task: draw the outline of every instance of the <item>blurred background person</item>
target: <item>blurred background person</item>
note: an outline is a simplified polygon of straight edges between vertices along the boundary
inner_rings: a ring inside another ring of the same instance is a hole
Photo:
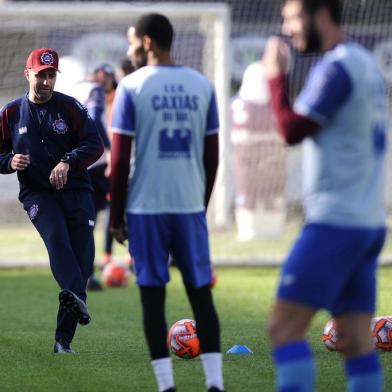
[[[110,126],[112,117],[112,106],[118,82],[125,76],[131,73],[135,70],[134,66],[129,58],[124,58],[119,64],[115,72],[115,77],[111,86],[106,91],[106,119],[109,138],[111,141],[112,133]],[[102,258],[102,267],[112,262],[113,246],[113,236],[110,230],[110,219],[109,215],[110,198],[110,194],[107,192],[107,211],[105,219],[104,232],[104,252]],[[127,252],[124,262],[132,268],[132,256]],[[109,178],[111,169],[110,166],[110,158],[108,155],[107,160],[106,177]]]
[[[94,200],[96,215],[96,221],[99,212],[105,210],[107,205],[107,196],[109,191],[108,168],[107,162],[110,151],[110,141],[107,129],[108,116],[113,98],[115,89],[117,85],[115,75],[114,68],[108,64],[101,64],[93,69],[88,75],[85,81],[78,83],[74,89],[74,97],[85,105],[91,118],[94,120],[105,148],[105,152],[98,161],[88,168],[94,190]],[[101,291],[102,287],[93,270],[92,274],[89,278],[87,288],[90,290]]]
[[[234,152],[235,194],[235,217],[238,231],[237,238],[240,242],[262,237],[278,237],[283,229],[286,174],[286,152],[284,143],[275,132],[275,122],[269,106],[269,93],[262,62],[258,61],[250,64],[245,70],[240,88],[237,95],[233,98],[231,107],[232,123],[232,131],[231,136]]]

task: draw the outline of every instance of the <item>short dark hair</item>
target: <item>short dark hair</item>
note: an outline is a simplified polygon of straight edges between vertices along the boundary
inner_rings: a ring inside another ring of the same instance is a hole
[[[330,12],[331,17],[334,22],[339,26],[341,22],[341,16],[342,12],[341,1],[339,0],[300,0],[302,3],[305,10],[311,14],[313,14],[321,8],[327,8]],[[288,2],[293,0],[284,0],[284,4]]]
[[[143,16],[137,21],[135,28],[135,35],[140,38],[146,35],[150,37],[156,44],[160,49],[169,51],[171,47],[174,35],[174,31],[172,25],[167,17],[161,14],[155,13],[151,13]]]

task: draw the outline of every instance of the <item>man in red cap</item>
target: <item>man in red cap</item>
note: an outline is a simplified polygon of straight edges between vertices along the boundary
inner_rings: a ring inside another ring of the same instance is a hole
[[[33,102],[38,104],[47,102],[51,98],[55,84],[58,68],[59,58],[57,52],[49,48],[40,48],[31,52],[26,62],[25,76],[29,82],[30,89],[29,92],[29,99]]]
[[[77,324],[86,325],[91,321],[86,305],[86,283],[92,269],[95,248],[93,233],[95,212],[92,197],[93,191],[87,171],[87,167],[97,160],[103,152],[103,146],[94,123],[83,106],[72,97],[54,91],[58,69],[59,55],[51,48],[41,48],[32,51],[28,57],[24,73],[29,85],[29,93],[9,103],[0,111],[0,173],[9,174],[16,171],[20,185],[19,199],[33,224],[43,239],[49,255],[50,266],[54,276],[61,289],[59,297],[59,306],[55,336],[54,352],[64,354],[74,352],[70,345],[75,333]]]

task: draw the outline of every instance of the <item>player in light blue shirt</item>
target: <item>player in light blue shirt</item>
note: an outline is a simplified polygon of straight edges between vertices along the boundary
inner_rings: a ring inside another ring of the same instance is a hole
[[[175,65],[172,61],[170,51],[173,35],[173,30],[170,21],[161,14],[148,14],[139,19],[136,25],[129,33],[131,58],[137,71],[122,79],[118,87],[114,103],[112,127],[111,224],[115,238],[122,243],[126,239],[124,216],[126,212],[130,252],[133,256],[137,283],[140,289],[144,319],[144,328],[154,371],[160,392],[176,391],[171,361],[166,343],[167,329],[164,309],[166,284],[169,280],[168,262],[170,253],[175,257],[181,273],[196,322],[202,353],[201,357],[208,391],[223,391],[222,358],[220,351],[220,331],[219,320],[212,299],[211,288],[212,276],[205,211],[213,188],[218,162],[218,133],[219,123],[214,90],[209,81],[199,73],[187,67]],[[131,149],[134,148],[134,170],[128,184]]]
[[[304,200],[306,223],[300,236],[283,266],[276,299],[269,324],[269,335],[274,347],[274,357],[277,369],[277,386],[279,391],[313,391],[315,387],[315,366],[311,349],[304,338],[313,316],[320,309],[326,309],[334,316],[345,365],[349,391],[382,391],[383,377],[380,363],[371,343],[370,324],[375,308],[377,259],[383,246],[385,235],[384,182],[388,110],[387,90],[379,69],[370,53],[358,44],[346,41],[340,25],[340,6],[338,0],[285,0],[282,11],[283,19],[283,31],[291,40],[295,48],[302,52],[316,51],[325,53],[310,72],[304,87],[292,107],[287,96],[285,75],[289,58],[289,46],[280,38],[271,38],[264,53],[264,63],[270,79],[271,101],[278,120],[278,130],[289,144],[296,144],[304,140]]]

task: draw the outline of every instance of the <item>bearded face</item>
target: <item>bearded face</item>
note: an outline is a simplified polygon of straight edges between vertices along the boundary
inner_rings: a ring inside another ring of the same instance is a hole
[[[319,32],[317,29],[315,21],[313,16],[310,16],[309,21],[307,28],[305,28],[305,49],[304,47],[303,53],[319,52],[321,49],[321,37]]]
[[[135,30],[132,26],[128,32],[128,36],[129,48],[127,53],[135,69],[138,69],[147,65],[147,55],[144,49],[142,39],[136,35]]]
[[[316,24],[315,15],[311,14],[304,9],[301,0],[293,0],[286,2],[282,10],[283,23],[282,28],[283,34],[289,37],[294,47],[299,51],[303,53],[316,52],[320,51],[321,47],[321,37]]]

